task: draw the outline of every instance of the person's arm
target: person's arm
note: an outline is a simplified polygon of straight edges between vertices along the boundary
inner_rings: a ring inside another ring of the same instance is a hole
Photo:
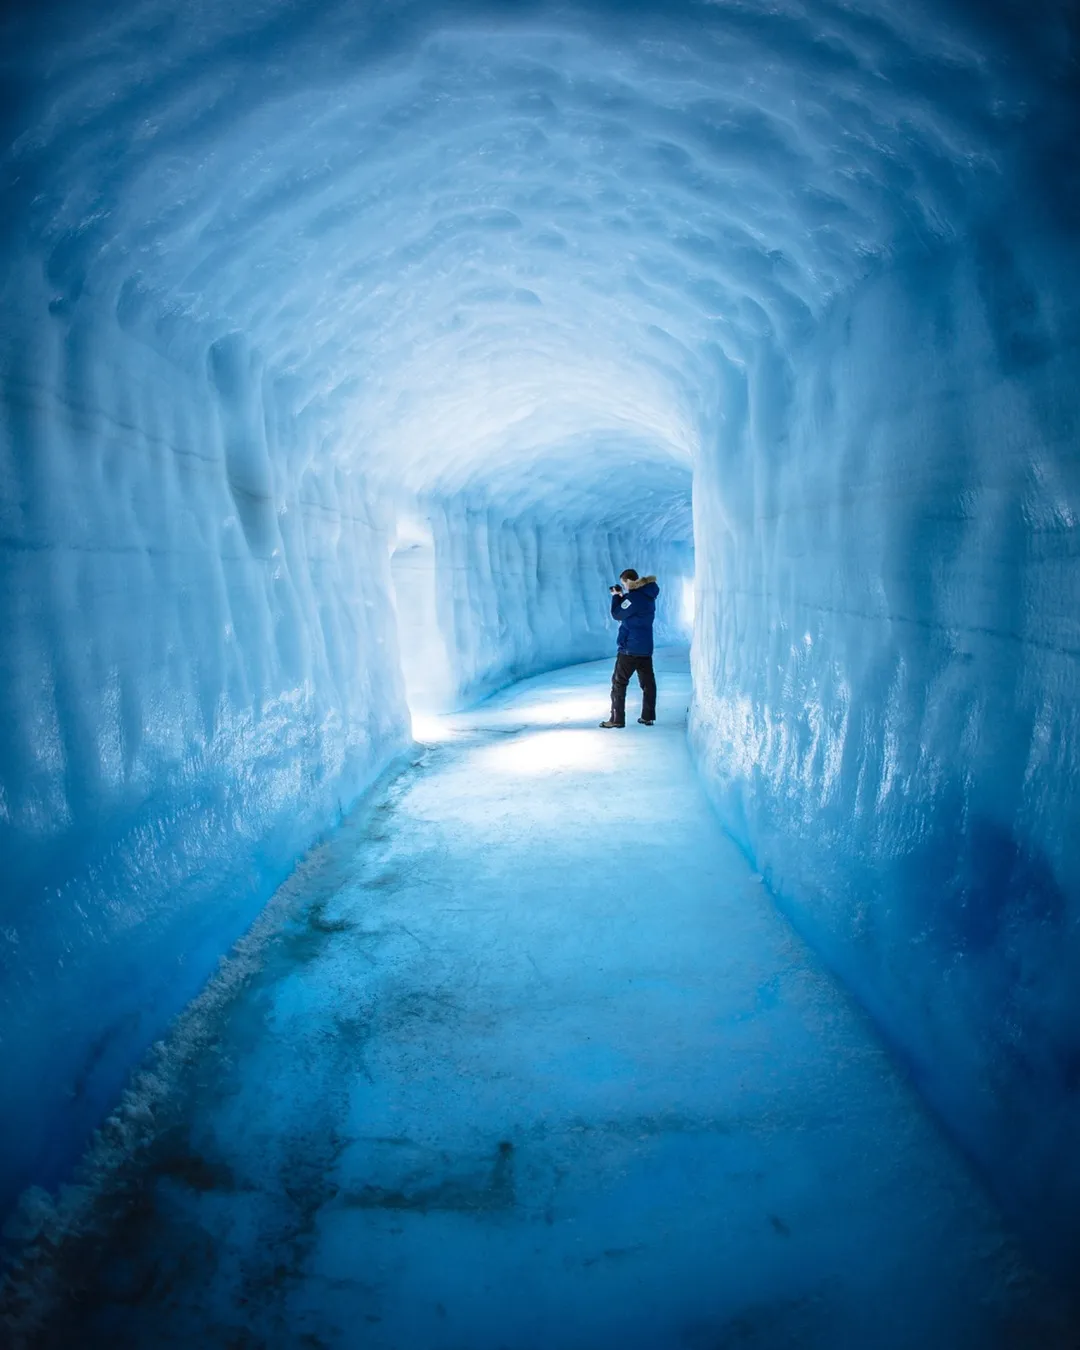
[[[611,593],[611,613],[612,617],[621,621],[625,613],[623,606],[628,604],[629,598],[623,591],[619,590]]]

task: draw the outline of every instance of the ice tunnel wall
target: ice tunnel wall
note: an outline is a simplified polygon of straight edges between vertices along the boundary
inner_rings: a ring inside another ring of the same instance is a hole
[[[224,949],[242,932],[303,850],[357,796],[407,736],[388,583],[387,523],[368,500],[361,475],[320,467],[318,430],[298,423],[251,371],[225,373],[223,361],[185,370],[92,312],[69,324],[41,323],[43,296],[31,294],[6,344],[4,470],[7,511],[4,558],[3,743],[5,897],[3,991],[5,1201],[27,1181],[54,1181],[116,1095],[133,1058],[198,989]]]
[[[133,1065],[298,858],[408,742],[407,676],[440,706],[458,706],[522,674],[611,650],[605,586],[624,565],[663,574],[662,638],[680,635],[679,579],[697,571],[693,744],[721,815],[794,921],[847,979],[1031,1237],[1063,1265],[1079,1253],[1080,1178],[1071,1145],[1078,1103],[1076,790],[1077,260],[1075,26],[1067,6],[1046,3],[662,4],[186,4],[43,4],[6,23],[0,483],[0,830],[6,880],[0,938],[1,1210],[25,1184],[61,1179]]]
[[[888,269],[835,307],[792,367],[765,348],[757,377],[734,378],[728,402],[730,426],[696,475],[699,599],[693,737],[721,812],[796,925],[831,961],[911,1065],[917,1079],[1050,1260],[1069,1270],[1080,1248],[1080,1163],[1074,1145],[1080,1123],[1080,845],[1076,832],[1080,716],[1080,389],[1080,259],[1074,234],[1057,232],[1019,209],[972,230],[958,246]]]

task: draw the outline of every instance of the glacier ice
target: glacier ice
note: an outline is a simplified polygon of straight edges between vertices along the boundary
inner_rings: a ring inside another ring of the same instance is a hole
[[[690,682],[685,650],[658,649],[659,721],[615,736],[595,726],[612,674],[609,659],[533,677],[462,713],[431,719],[439,733],[416,762],[374,791],[283,887],[135,1081],[94,1152],[96,1184],[57,1221],[44,1205],[44,1261],[23,1263],[14,1327],[35,1346],[209,1347],[313,1345],[371,1350],[592,1350],[596,1347],[753,1346],[757,1350],[983,1350],[1013,1325],[1039,1350],[1072,1350],[1067,1314],[845,991],[793,935],[734,841],[724,835],[693,767],[684,729]]]
[[[139,1056],[197,990],[295,862],[409,743],[409,710],[457,708],[520,676],[608,651],[605,584],[626,564],[666,576],[663,638],[680,634],[682,580],[695,577],[693,746],[722,817],[791,918],[855,991],[1032,1240],[1062,1265],[1080,1254],[1078,937],[1077,736],[1078,291],[1075,21],[1067,7],[880,0],[617,4],[256,2],[111,5],[60,2],[6,16],[0,471],[0,821],[5,881],[0,937],[4,1120],[0,1210],[26,1185],[60,1180]]]

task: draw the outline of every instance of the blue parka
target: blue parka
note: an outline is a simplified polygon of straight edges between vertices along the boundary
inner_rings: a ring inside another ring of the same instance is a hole
[[[653,575],[628,583],[628,592],[624,594],[613,594],[611,598],[611,615],[620,622],[618,638],[618,653],[640,656],[651,656],[654,650],[653,631],[656,599],[660,590]]]

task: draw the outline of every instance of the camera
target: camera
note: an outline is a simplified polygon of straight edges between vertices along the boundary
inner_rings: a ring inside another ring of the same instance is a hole
[[[609,588],[611,595],[622,594],[622,589],[621,585],[613,585]]]

